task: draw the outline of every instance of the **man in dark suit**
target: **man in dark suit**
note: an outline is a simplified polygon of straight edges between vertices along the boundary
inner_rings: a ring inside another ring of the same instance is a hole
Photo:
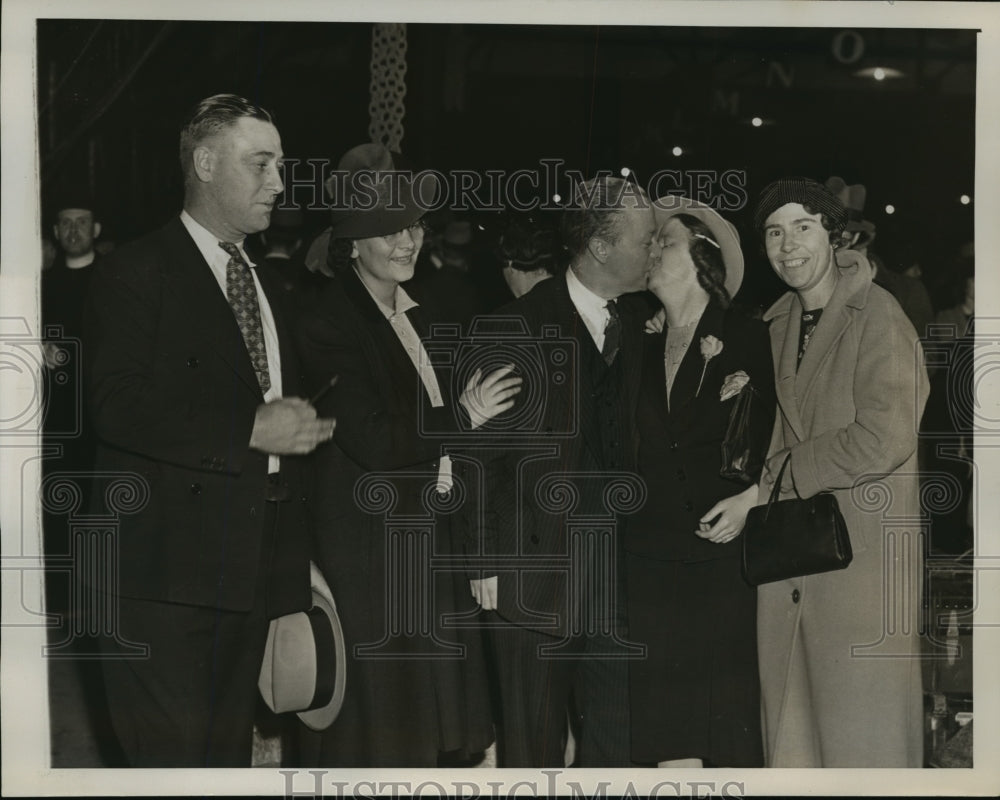
[[[266,268],[251,268],[242,246],[245,236],[265,229],[280,191],[281,139],[267,112],[234,95],[215,95],[199,103],[180,131],[180,152],[185,184],[184,211],[163,228],[112,253],[94,276],[86,315],[84,341],[89,397],[99,440],[97,469],[140,479],[134,513],[122,515],[118,535],[119,577],[111,597],[118,624],[105,643],[104,671],[113,723],[130,764],[144,767],[249,766],[258,675],[270,618],[310,607],[310,590],[301,457],[332,436],[334,420],[317,418],[312,405],[296,397],[298,368],[282,311],[280,287]],[[148,657],[134,659],[135,643],[148,646]]]
[[[511,418],[531,418],[534,434],[513,447],[503,442],[483,457],[485,500],[479,527],[481,552],[502,561],[495,576],[473,580],[473,593],[484,609],[497,611],[487,623],[492,629],[501,695],[500,764],[509,767],[564,767],[567,720],[571,705],[581,723],[577,764],[587,767],[629,766],[627,657],[638,653],[626,641],[617,571],[617,517],[642,491],[636,479],[621,475],[631,468],[634,406],[638,384],[644,312],[639,299],[618,297],[645,288],[645,274],[657,253],[655,219],[648,198],[633,184],[614,178],[599,178],[579,186],[574,204],[564,215],[563,234],[572,259],[566,272],[543,282],[498,313],[497,325],[505,318],[538,341],[542,361],[537,372],[549,381],[543,386],[530,386],[534,369],[525,370],[525,384]],[[544,352],[560,338],[572,353],[568,358]],[[541,402],[540,414],[532,416],[526,403]],[[559,327],[554,339],[547,326]]]

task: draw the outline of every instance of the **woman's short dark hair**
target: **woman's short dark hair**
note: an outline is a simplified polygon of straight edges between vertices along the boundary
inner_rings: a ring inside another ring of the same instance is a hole
[[[557,232],[540,224],[532,217],[511,216],[508,220],[495,249],[495,253],[501,264],[523,272],[532,272],[542,270],[553,276],[561,267],[561,243]]]
[[[332,270],[334,274],[339,276],[343,274],[352,267],[352,259],[351,255],[353,248],[353,240],[349,238],[339,238],[331,237],[329,241],[327,256],[327,266]]]
[[[697,279],[700,285],[721,308],[726,309],[731,305],[732,299],[725,285],[727,272],[719,244],[709,228],[698,218],[690,214],[680,213],[670,217],[680,221],[690,234],[689,252],[695,267]]]

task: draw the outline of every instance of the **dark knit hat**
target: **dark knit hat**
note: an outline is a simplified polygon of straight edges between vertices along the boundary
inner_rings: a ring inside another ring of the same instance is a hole
[[[803,177],[792,177],[777,180],[768,185],[759,195],[754,214],[754,227],[758,235],[762,236],[765,222],[772,213],[788,203],[800,203],[809,213],[825,215],[828,219],[831,233],[840,234],[844,229],[848,221],[847,211],[840,199],[819,182]]]

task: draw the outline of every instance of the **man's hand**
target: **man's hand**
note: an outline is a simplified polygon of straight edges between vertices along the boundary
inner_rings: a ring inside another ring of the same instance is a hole
[[[497,607],[497,586],[498,580],[496,575],[488,578],[470,580],[470,584],[472,595],[483,610],[495,610]]]
[[[515,395],[520,391],[522,377],[507,377],[515,367],[511,364],[495,370],[483,380],[481,369],[477,370],[469,380],[459,400],[469,415],[472,428],[477,428],[494,417],[512,407]]]
[[[334,419],[318,418],[314,407],[302,399],[293,397],[281,399],[260,405],[257,410],[250,442],[250,448],[273,455],[297,455],[310,453],[319,444],[332,438],[336,423]]]

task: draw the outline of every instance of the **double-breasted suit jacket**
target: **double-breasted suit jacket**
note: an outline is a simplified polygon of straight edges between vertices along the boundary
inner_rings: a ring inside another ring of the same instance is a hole
[[[137,500],[134,512],[122,514],[118,534],[120,573],[117,591],[126,597],[247,612],[254,603],[261,553],[269,456],[249,448],[256,410],[264,400],[234,314],[199,249],[177,217],[160,230],[116,250],[100,266],[93,279],[85,319],[85,363],[93,423],[100,439],[97,470],[138,476],[148,488],[148,496]],[[273,616],[309,607],[308,547],[301,458],[281,457],[281,476],[291,500],[282,504],[268,590],[268,612]],[[274,316],[281,353],[283,395],[298,394],[299,373],[291,336],[281,309],[281,292],[266,267],[256,269]]]
[[[758,628],[765,750],[768,766],[888,767],[921,766],[922,707],[918,627],[922,551],[916,453],[918,426],[929,390],[916,333],[895,299],[872,281],[869,270],[856,266],[844,269],[796,370],[802,304],[795,293],[785,294],[768,312],[779,408],[760,492],[760,502],[765,502],[783,459],[791,453],[790,470],[797,494],[805,499],[823,491],[833,491],[844,517],[855,556],[848,569],[762,585],[758,592]],[[793,496],[786,474],[786,497]]]
[[[621,344],[613,376],[616,391],[612,398],[597,389],[606,365],[571,298],[564,275],[557,275],[497,312],[492,323],[525,331],[539,364],[523,371],[523,387],[506,419],[520,419],[519,433],[483,459],[485,502],[482,518],[467,525],[470,533],[482,537],[468,546],[491,556],[504,556],[506,566],[498,570],[498,613],[508,621],[562,638],[568,631],[568,621],[580,599],[571,600],[567,569],[538,562],[570,558],[570,518],[590,516],[620,524],[623,516],[614,513],[616,499],[632,511],[645,495],[636,479],[619,493],[609,490],[617,476],[632,471],[635,448],[634,412],[641,367],[641,332],[649,307],[639,296],[626,295],[617,300],[621,322]],[[498,418],[502,430],[506,418]]]

